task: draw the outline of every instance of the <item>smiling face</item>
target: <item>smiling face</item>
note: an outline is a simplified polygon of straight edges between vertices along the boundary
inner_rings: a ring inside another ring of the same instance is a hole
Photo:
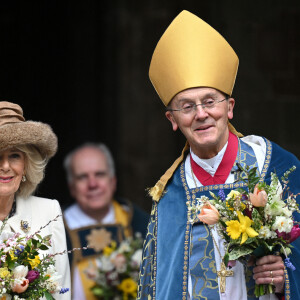
[[[115,176],[112,176],[108,166],[106,156],[99,150],[92,147],[85,147],[74,154],[71,163],[72,175],[72,180],[70,184],[70,190],[72,195],[76,200],[81,209],[90,216],[96,219],[100,219],[108,212],[116,187],[116,180]]]
[[[186,114],[181,111],[167,111],[166,116],[172,124],[173,130],[175,131],[179,128],[185,136],[193,152],[199,157],[204,159],[214,157],[223,147],[227,142],[229,133],[228,124],[228,119],[233,119],[233,108],[235,103],[233,98],[229,98],[228,100],[218,103],[212,108],[207,108],[203,109],[200,105],[196,107],[196,110]],[[204,103],[212,99],[215,101],[221,100],[225,98],[224,94],[213,88],[204,88],[199,87],[185,90],[177,94],[172,100],[170,106],[171,109],[179,109],[189,105]]]
[[[24,176],[25,164],[25,154],[19,150],[13,149],[9,149],[0,152],[0,200],[9,200],[13,199],[15,194],[19,188],[21,181],[23,174]]]

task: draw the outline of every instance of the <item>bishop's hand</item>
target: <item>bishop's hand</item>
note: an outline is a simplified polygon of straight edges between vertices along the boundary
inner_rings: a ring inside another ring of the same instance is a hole
[[[253,276],[256,284],[273,284],[275,287],[275,293],[284,293],[284,264],[281,256],[273,255],[268,255],[261,258],[256,261],[256,265],[253,270],[254,275]]]

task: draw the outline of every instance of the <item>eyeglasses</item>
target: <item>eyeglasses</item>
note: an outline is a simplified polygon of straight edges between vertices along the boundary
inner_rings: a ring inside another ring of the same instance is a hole
[[[189,114],[196,111],[198,105],[202,107],[202,109],[211,109],[215,107],[215,105],[229,99],[228,95],[227,97],[221,100],[217,100],[211,99],[205,100],[204,103],[194,104],[196,103],[191,103],[185,104],[182,108],[178,109],[173,109],[167,108],[167,111],[179,111],[185,114]]]

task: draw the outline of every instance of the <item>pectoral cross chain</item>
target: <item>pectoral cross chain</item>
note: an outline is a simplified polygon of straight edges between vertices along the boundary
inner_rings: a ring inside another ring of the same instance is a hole
[[[221,293],[225,293],[226,287],[226,277],[233,276],[234,274],[233,270],[226,270],[226,266],[225,266],[224,262],[222,262],[220,271],[217,271],[217,275],[220,279],[220,291]]]

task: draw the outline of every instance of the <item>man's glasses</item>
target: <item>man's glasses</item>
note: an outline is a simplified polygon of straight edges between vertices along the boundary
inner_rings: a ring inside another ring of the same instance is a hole
[[[196,111],[198,105],[202,107],[202,109],[211,109],[215,107],[215,105],[229,99],[228,95],[227,97],[221,100],[208,99],[203,102],[198,104],[192,103],[185,104],[182,108],[176,109],[167,108],[167,111],[179,111],[185,114],[189,114]]]

